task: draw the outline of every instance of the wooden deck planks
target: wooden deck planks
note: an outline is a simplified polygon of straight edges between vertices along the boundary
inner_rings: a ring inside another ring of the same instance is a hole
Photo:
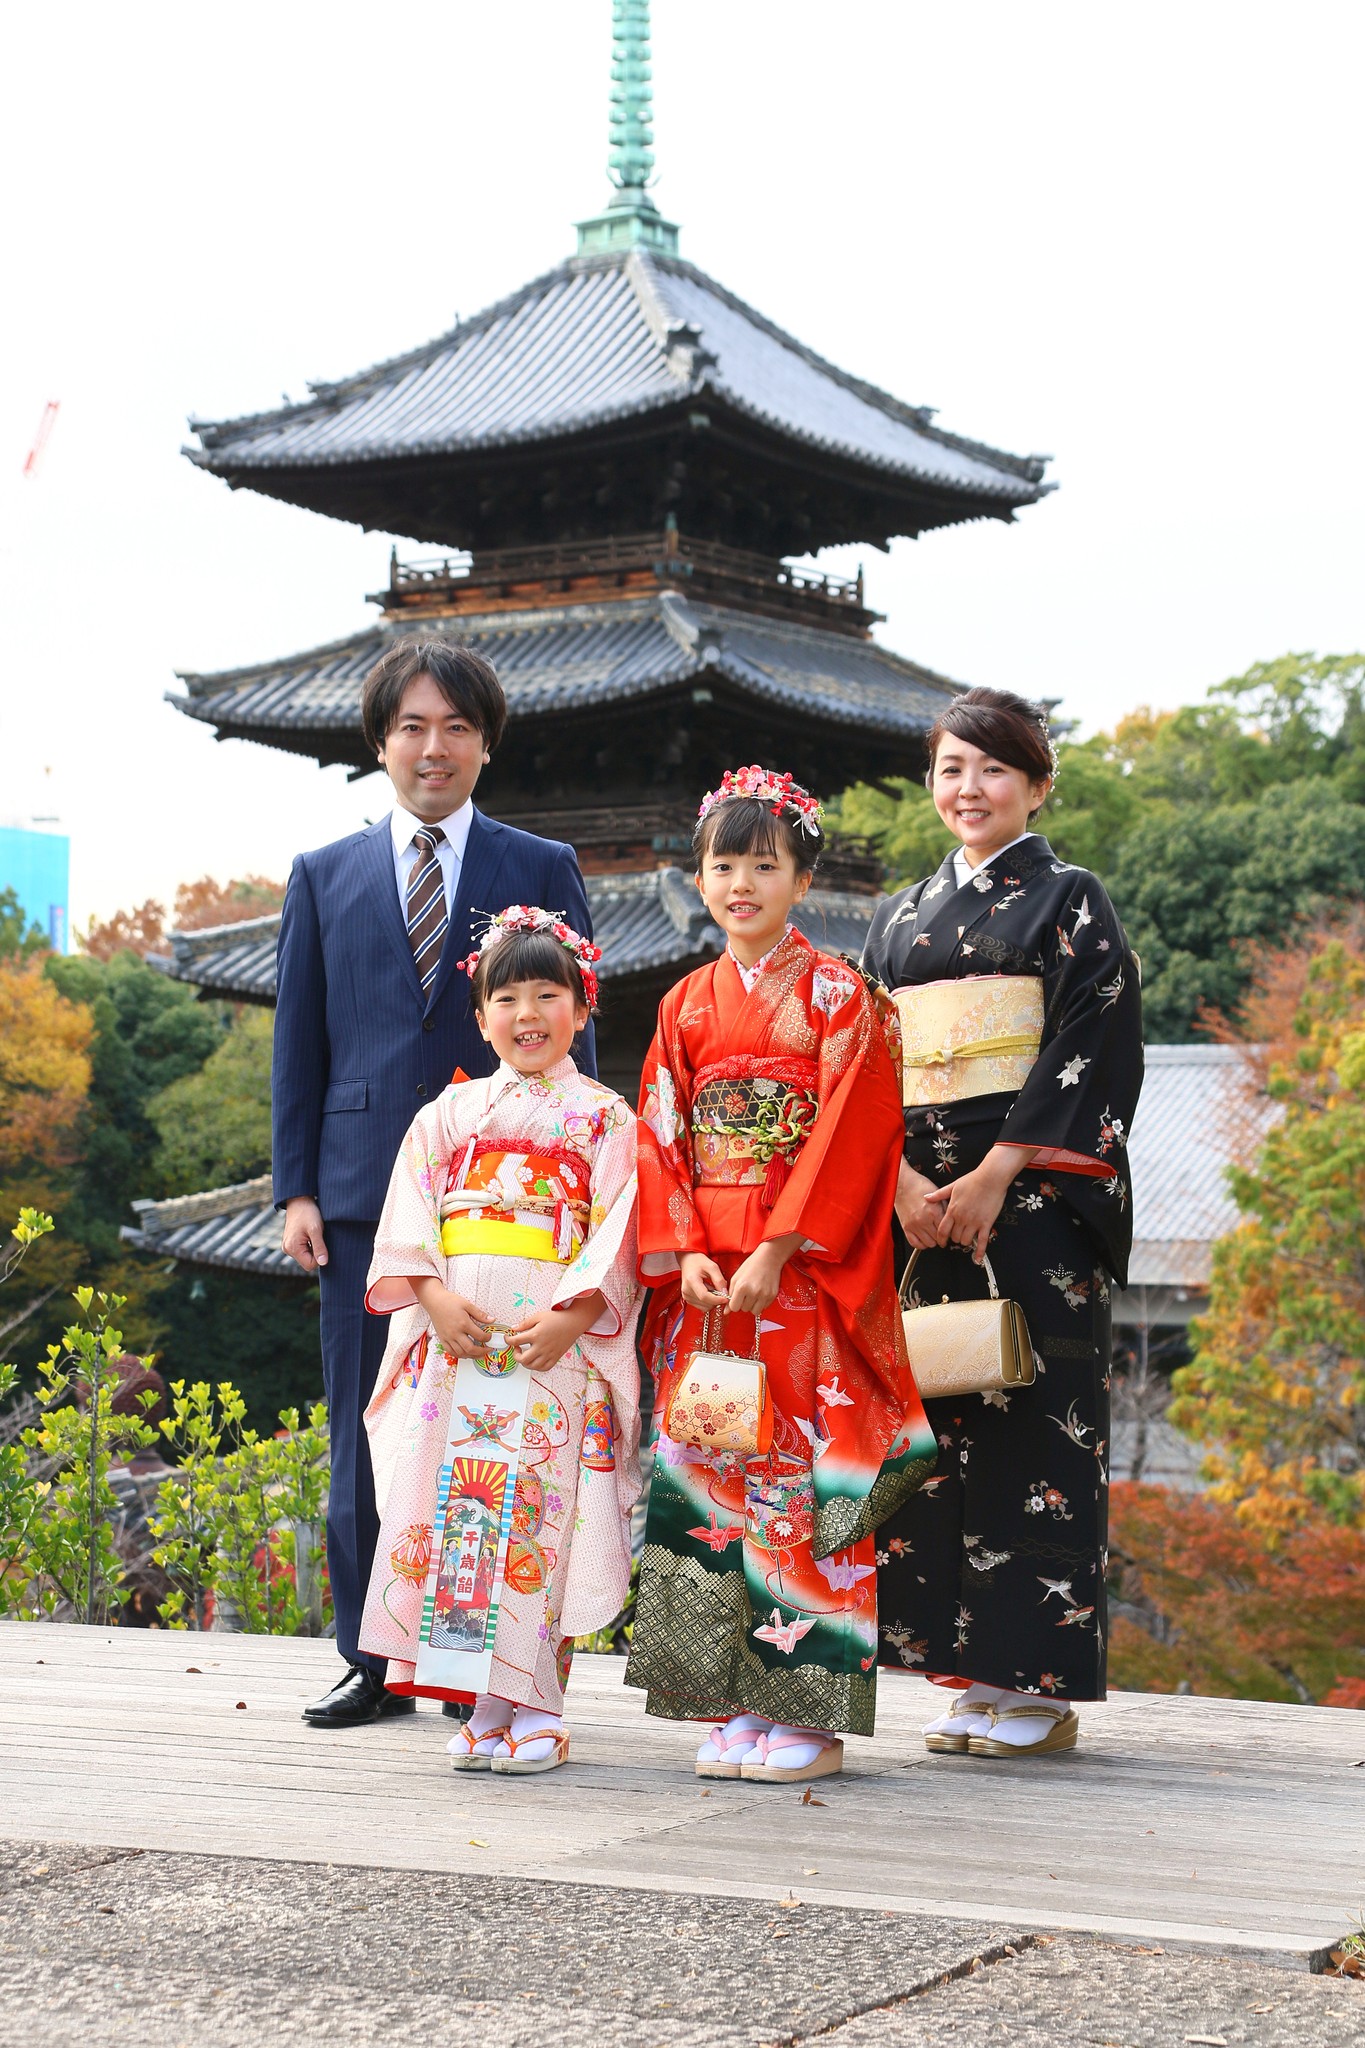
[[[695,1729],[647,1719],[616,1658],[579,1658],[570,1691],[574,1760],[565,1772],[530,1781],[453,1776],[444,1759],[450,1725],[434,1712],[343,1734],[311,1730],[297,1717],[337,1669],[330,1645],[278,1639],[0,1624],[0,1836],[415,1869],[478,1871],[661,1890],[810,1900],[1305,1955],[1342,1934],[1365,1900],[1365,1722],[1345,1711],[1133,1694],[1083,1710],[1082,1746],[1072,1757],[1005,1763],[927,1756],[917,1734],[933,1696],[923,1681],[892,1676],[883,1684],[876,1741],[849,1740],[845,1777],[813,1788],[824,1806],[802,1806],[799,1789],[717,1783],[707,1798],[691,1771]]]

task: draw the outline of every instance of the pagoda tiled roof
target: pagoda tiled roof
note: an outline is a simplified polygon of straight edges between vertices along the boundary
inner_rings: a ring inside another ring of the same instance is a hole
[[[186,451],[197,465],[250,486],[266,473],[420,460],[563,440],[602,426],[713,400],[779,437],[836,455],[860,469],[925,486],[996,512],[1032,503],[1053,487],[1043,479],[1047,457],[1016,456],[937,428],[930,408],[912,406],[828,362],[688,262],[635,249],[627,253],[570,260],[433,341],[341,381],[311,385],[308,400],[225,421],[190,421],[201,446]]]
[[[707,916],[691,880],[679,869],[668,867],[634,873],[587,876],[586,883],[596,941],[604,948],[598,976],[605,982],[667,968],[681,972],[720,948],[721,938]],[[280,918],[274,915],[200,931],[172,933],[170,955],[152,956],[151,964],[175,979],[220,997],[273,1005],[276,989],[276,947]],[[860,952],[879,898],[874,895],[815,888],[795,913],[795,920],[813,942],[827,950]]]
[[[427,633],[445,631],[491,658],[508,699],[510,729],[533,717],[643,699],[702,676],[726,681],[774,712],[798,711],[818,722],[916,743],[958,684],[867,639],[693,602],[666,591],[621,601],[548,610],[463,615],[448,622],[426,622]],[[182,673],[185,695],[169,697],[186,715],[217,727],[221,737],[255,738],[309,753],[324,735],[345,735],[360,764],[359,697],[364,677],[402,623],[377,626],[296,656],[213,674]],[[341,759],[347,750],[332,745],[325,757]]]

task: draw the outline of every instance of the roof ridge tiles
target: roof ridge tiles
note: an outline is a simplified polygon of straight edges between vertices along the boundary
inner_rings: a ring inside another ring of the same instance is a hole
[[[198,687],[204,692],[220,689],[227,685],[265,677],[295,665],[315,663],[322,658],[357,652],[366,640],[383,636],[384,629],[375,622],[348,635],[292,655],[271,658],[236,668],[217,671],[175,671],[177,678],[194,697]],[[164,700],[175,705],[183,704],[185,700],[168,691],[164,693]]]
[[[771,338],[863,400],[901,422],[959,452],[969,454],[1003,467],[1031,482],[1039,482],[1050,455],[1017,456],[989,444],[962,436],[935,424],[936,407],[913,405],[826,358],[697,266],[680,257],[669,257],[653,251],[635,251],[643,264],[685,276],[712,294]],[[711,381],[728,390],[722,378],[701,379]]]
[[[692,262],[633,247],[588,258],[570,258],[426,342],[341,379],[311,383],[307,400],[229,419],[189,421],[201,444],[184,452],[200,466],[251,469],[325,468],[422,457],[481,446],[547,444],[712,392],[718,402],[809,447],[830,450],[875,470],[922,480],[962,498],[1021,499],[1005,480],[1026,486],[1024,500],[1046,495],[1045,456],[1019,456],[935,425],[933,408],[913,405],[822,356]],[[752,354],[754,336],[783,352],[794,368],[783,403],[781,374]],[[888,440],[848,410],[850,401],[887,422]],[[701,298],[695,307],[679,303],[671,281]],[[545,316],[514,317],[544,300]],[[740,324],[726,335],[720,309]],[[575,337],[596,336],[587,356]],[[535,387],[533,404],[523,396],[528,377]],[[354,411],[334,432],[326,422]],[[934,463],[934,448],[958,462]],[[485,334],[498,339],[487,352],[480,345]],[[895,427],[912,438],[898,446]]]
[[[186,448],[182,451],[193,460],[201,458],[215,445],[205,438],[209,433],[217,436],[229,429],[245,429],[266,421],[278,421],[330,409],[338,397],[357,393],[370,381],[381,382],[387,374],[418,366],[459,337],[475,334],[520,307],[575,266],[566,260],[466,319],[457,318],[455,324],[429,340],[393,356],[382,359],[344,378],[308,382],[309,399],[252,413],[208,421],[191,414],[187,422],[204,444],[201,449]]]

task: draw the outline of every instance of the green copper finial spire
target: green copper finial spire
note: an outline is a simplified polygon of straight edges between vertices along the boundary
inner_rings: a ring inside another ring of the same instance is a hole
[[[605,212],[578,225],[578,253],[583,256],[637,245],[674,256],[678,254],[678,229],[661,216],[648,191],[654,167],[652,113],[649,0],[613,0],[613,42],[609,174],[616,189]]]

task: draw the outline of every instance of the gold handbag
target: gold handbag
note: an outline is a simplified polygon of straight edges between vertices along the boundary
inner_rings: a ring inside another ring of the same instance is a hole
[[[759,1318],[754,1318],[754,1349],[751,1357],[711,1348],[711,1316],[709,1311],[703,1324],[702,1348],[693,1351],[683,1364],[667,1402],[662,1428],[669,1441],[703,1451],[745,1457],[766,1452],[771,1446],[774,1418],[765,1365],[759,1355]]]
[[[989,1258],[983,1260],[990,1293],[989,1298],[910,1305],[908,1297],[921,1250],[914,1250],[899,1285],[903,1325],[914,1378],[921,1398],[949,1397],[1031,1385],[1035,1377],[1034,1355],[1023,1311],[1016,1302],[1001,1298]]]

